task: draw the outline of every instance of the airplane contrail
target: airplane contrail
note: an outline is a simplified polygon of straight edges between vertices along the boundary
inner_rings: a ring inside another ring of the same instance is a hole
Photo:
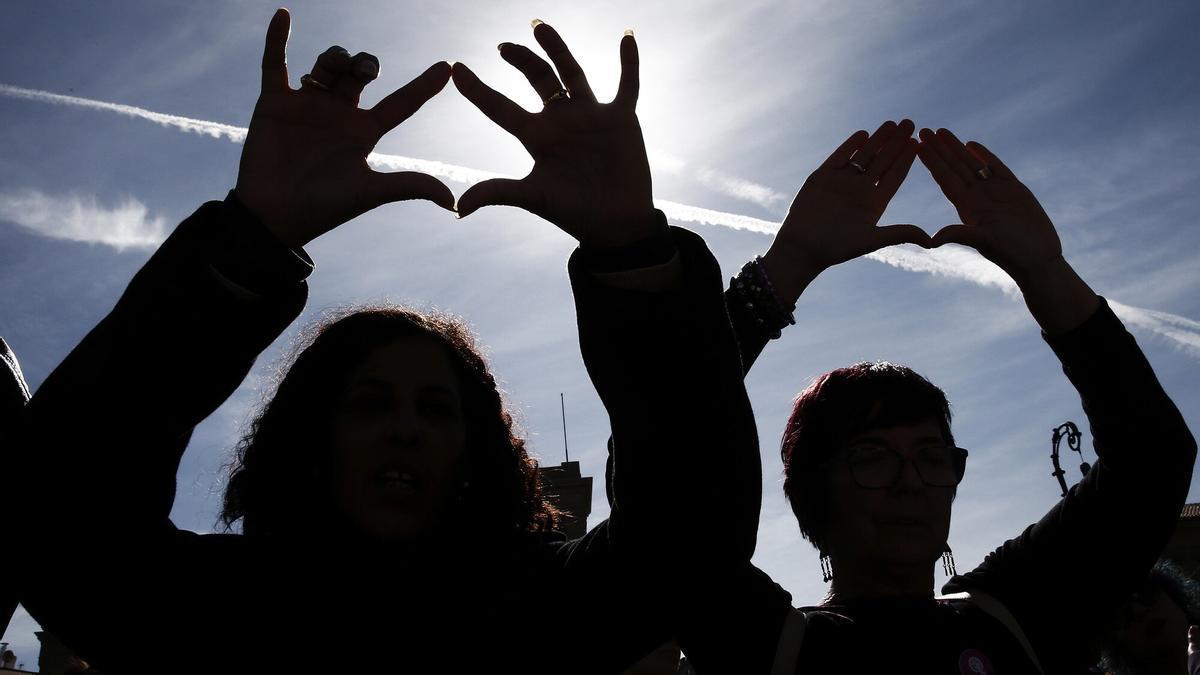
[[[1020,294],[1015,283],[999,268],[972,250],[962,247],[948,246],[932,250],[909,247],[892,247],[869,254],[868,258],[900,269],[967,281],[980,286],[996,288],[1011,296]],[[248,128],[157,112],[133,106],[1,84],[0,96],[115,113],[152,122],[162,126],[238,143],[244,142]],[[1200,322],[1179,315],[1127,305],[1110,299],[1109,304],[1117,315],[1128,324],[1164,338],[1189,355],[1200,358]],[[655,203],[670,219],[771,235],[779,231],[777,223],[744,215],[708,209],[656,198]],[[468,185],[503,175],[478,169],[436,161],[382,153],[371,153],[367,159],[369,164],[380,169],[418,171],[459,183]],[[761,191],[757,184],[722,174],[719,179],[742,190]],[[774,199],[772,193],[761,196],[756,194],[755,200]]]

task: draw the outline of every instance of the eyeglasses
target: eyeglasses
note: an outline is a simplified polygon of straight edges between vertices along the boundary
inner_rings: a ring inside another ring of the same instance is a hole
[[[867,489],[889,488],[899,481],[905,463],[912,463],[922,482],[930,487],[956,487],[961,481],[965,472],[965,462],[969,452],[965,449],[946,445],[933,445],[917,447],[911,460],[883,445],[864,443],[854,445],[838,455],[847,462],[853,479],[858,486]]]

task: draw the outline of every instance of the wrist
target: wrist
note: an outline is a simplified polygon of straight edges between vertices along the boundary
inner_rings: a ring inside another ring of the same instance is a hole
[[[654,215],[654,226],[647,235],[626,243],[609,246],[598,245],[590,241],[580,243],[579,254],[584,265],[592,272],[597,274],[618,273],[664,265],[677,257],[678,251],[669,226],[664,215],[656,211]]]
[[[596,227],[597,231],[579,239],[582,248],[594,251],[604,251],[623,248],[649,240],[662,237],[670,230],[665,218],[659,210],[651,207],[646,211],[637,215],[625,216],[614,219],[609,226]]]
[[[283,244],[290,248],[298,249],[303,247],[309,241],[298,237],[288,228],[281,225],[286,219],[279,217],[268,208],[263,207],[262,200],[257,199],[252,190],[248,191],[240,186],[235,186],[230,193],[230,197],[251,217]]]
[[[788,250],[776,241],[762,257],[762,261],[781,301],[794,305],[808,285],[826,268],[812,261],[792,250]]]
[[[1065,258],[1061,254],[1054,258],[1037,264],[1005,270],[1016,283],[1023,293],[1036,293],[1047,288],[1060,287],[1070,282],[1072,278],[1077,276]]]
[[[1049,335],[1058,335],[1068,332],[1081,324],[1095,312],[1101,300],[1096,294],[1061,256],[1058,260],[1013,276],[1023,294],[1027,307],[1044,332]]]

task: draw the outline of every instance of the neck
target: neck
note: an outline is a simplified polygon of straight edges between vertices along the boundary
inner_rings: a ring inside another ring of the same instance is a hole
[[[894,597],[933,598],[933,566],[929,563],[909,565],[891,564],[884,566],[833,561],[834,576],[830,591],[824,602],[830,603],[867,598],[890,598]]]

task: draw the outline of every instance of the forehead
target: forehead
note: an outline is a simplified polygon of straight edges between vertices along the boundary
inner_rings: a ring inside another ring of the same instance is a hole
[[[947,442],[937,421],[933,419],[926,420],[909,424],[901,424],[885,427],[877,427],[866,429],[856,434],[851,438],[851,442],[855,442],[867,440],[875,440],[892,446],[903,447],[920,443],[935,442]]]
[[[392,341],[373,350],[366,358],[349,376],[348,383],[352,385],[363,382],[372,381],[403,388],[410,387],[438,386],[459,392],[459,379],[446,348],[431,338],[422,336],[405,336]]]

